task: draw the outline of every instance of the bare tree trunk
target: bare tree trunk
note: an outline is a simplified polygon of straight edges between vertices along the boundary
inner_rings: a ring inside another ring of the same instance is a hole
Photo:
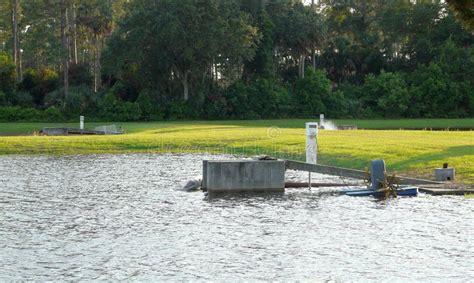
[[[299,62],[299,76],[300,78],[304,78],[305,74],[305,59],[304,55],[300,55]]]
[[[316,57],[315,53],[316,53],[314,48],[312,48],[311,53],[312,53],[311,56],[312,54],[311,60],[312,58],[312,64],[313,70],[316,70]],[[315,12],[316,12],[314,8],[315,6],[315,0],[312,0],[311,3],[311,7],[314,13]]]
[[[100,44],[99,35],[95,33],[95,44],[94,73],[94,91],[97,92],[101,87],[101,73],[100,56],[100,52],[101,48]]]
[[[77,41],[77,31],[76,12],[76,8],[74,2],[72,5],[72,14],[71,12],[72,18],[73,36],[73,52],[74,64],[78,64],[78,60]]]
[[[183,97],[185,101],[188,101],[189,99],[189,90],[188,73],[186,72],[185,71],[181,79],[183,86]]]
[[[68,97],[69,85],[69,80],[68,76],[69,68],[69,53],[68,34],[68,16],[67,12],[68,12],[67,6],[68,0],[61,0],[61,44],[61,56],[63,77],[64,97]]]
[[[20,48],[19,48],[18,57],[19,57],[18,64],[19,62],[18,67],[19,81],[22,81],[23,80],[23,76],[22,59],[22,53]],[[20,40],[17,41],[20,42]],[[19,46],[19,42],[18,45]]]
[[[18,82],[20,78],[19,57],[20,49],[18,35],[18,10],[19,6],[18,4],[18,0],[12,0],[11,5],[12,3],[12,25],[13,47],[13,58],[15,66],[16,78]]]

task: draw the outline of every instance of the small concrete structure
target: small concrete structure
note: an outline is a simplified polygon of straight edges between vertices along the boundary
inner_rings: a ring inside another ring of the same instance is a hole
[[[208,160],[203,162],[203,175],[202,188],[207,190],[209,193],[222,192],[284,192],[285,186],[285,161],[281,160],[230,160],[218,161]]]
[[[57,136],[78,135],[108,135],[123,134],[123,131],[111,132],[100,130],[79,129],[71,128],[43,128],[40,132],[41,135],[50,136]]]
[[[84,128],[84,116],[80,116],[80,130],[83,130]]]
[[[438,181],[454,181],[455,179],[455,169],[453,168],[436,168],[434,174],[435,172],[435,180]]]

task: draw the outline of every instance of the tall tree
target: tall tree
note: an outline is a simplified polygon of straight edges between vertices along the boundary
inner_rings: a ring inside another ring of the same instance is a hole
[[[63,87],[64,97],[68,97],[69,87],[69,54],[70,54],[69,50],[70,48],[68,34],[69,33],[68,8],[69,0],[61,0],[60,12],[61,16],[61,56],[63,79]]]
[[[460,18],[466,27],[468,29],[472,32],[474,33],[474,1],[470,0],[447,0],[447,2],[458,18]]]
[[[121,77],[120,71],[126,69],[130,70],[138,68],[142,74],[147,74],[150,83],[154,83],[161,78],[167,81],[178,81],[181,86],[183,100],[189,100],[192,83],[203,76],[214,58],[216,63],[224,68],[230,68],[229,62],[241,64],[245,60],[253,56],[257,30],[247,23],[245,16],[239,11],[235,1],[216,1],[210,0],[192,1],[188,0],[178,1],[165,0],[155,1],[142,0],[134,3],[132,14],[124,20],[117,31],[109,42],[109,49],[105,58],[109,65],[109,69],[113,70],[116,76]]]
[[[12,49],[13,53],[13,60],[16,67],[16,77],[18,81],[19,81],[21,77],[20,62],[20,52],[21,54],[20,47],[19,34],[18,27],[19,5],[18,0],[12,0],[11,4],[12,8],[12,39],[13,45]]]
[[[101,87],[102,82],[101,78],[102,72],[101,59],[101,55],[104,44],[104,38],[109,35],[112,30],[113,24],[113,11],[114,13],[113,4],[114,4],[112,0],[91,0],[89,1],[81,1],[78,7],[77,23],[85,28],[92,33],[92,41],[94,48],[94,61],[93,65],[94,75],[94,90],[98,91]]]

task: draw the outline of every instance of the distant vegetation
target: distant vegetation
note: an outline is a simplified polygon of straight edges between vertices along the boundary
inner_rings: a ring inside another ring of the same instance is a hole
[[[294,0],[133,0],[129,1],[75,0],[47,1],[0,0],[0,121],[68,121],[82,114],[94,120],[139,121],[190,119],[247,119],[315,117],[321,112],[332,118],[448,118],[474,117],[474,56],[472,22],[464,7],[472,9],[470,1],[401,1],[384,0],[338,1],[326,0],[301,2]]]

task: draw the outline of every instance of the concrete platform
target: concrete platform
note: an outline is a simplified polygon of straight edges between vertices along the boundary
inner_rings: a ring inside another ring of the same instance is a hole
[[[94,130],[83,129],[69,128],[43,128],[40,132],[41,135],[51,136],[55,136],[76,135],[97,135],[116,134],[123,134],[123,132],[109,132]]]
[[[452,184],[447,184],[443,185],[437,186],[430,185],[432,186],[421,186],[419,187],[419,191],[425,193],[433,195],[473,195],[474,197],[474,189],[472,188],[460,187],[458,185]]]
[[[202,187],[210,193],[223,192],[284,192],[285,186],[285,162],[281,160],[244,160],[203,161],[203,178]]]

